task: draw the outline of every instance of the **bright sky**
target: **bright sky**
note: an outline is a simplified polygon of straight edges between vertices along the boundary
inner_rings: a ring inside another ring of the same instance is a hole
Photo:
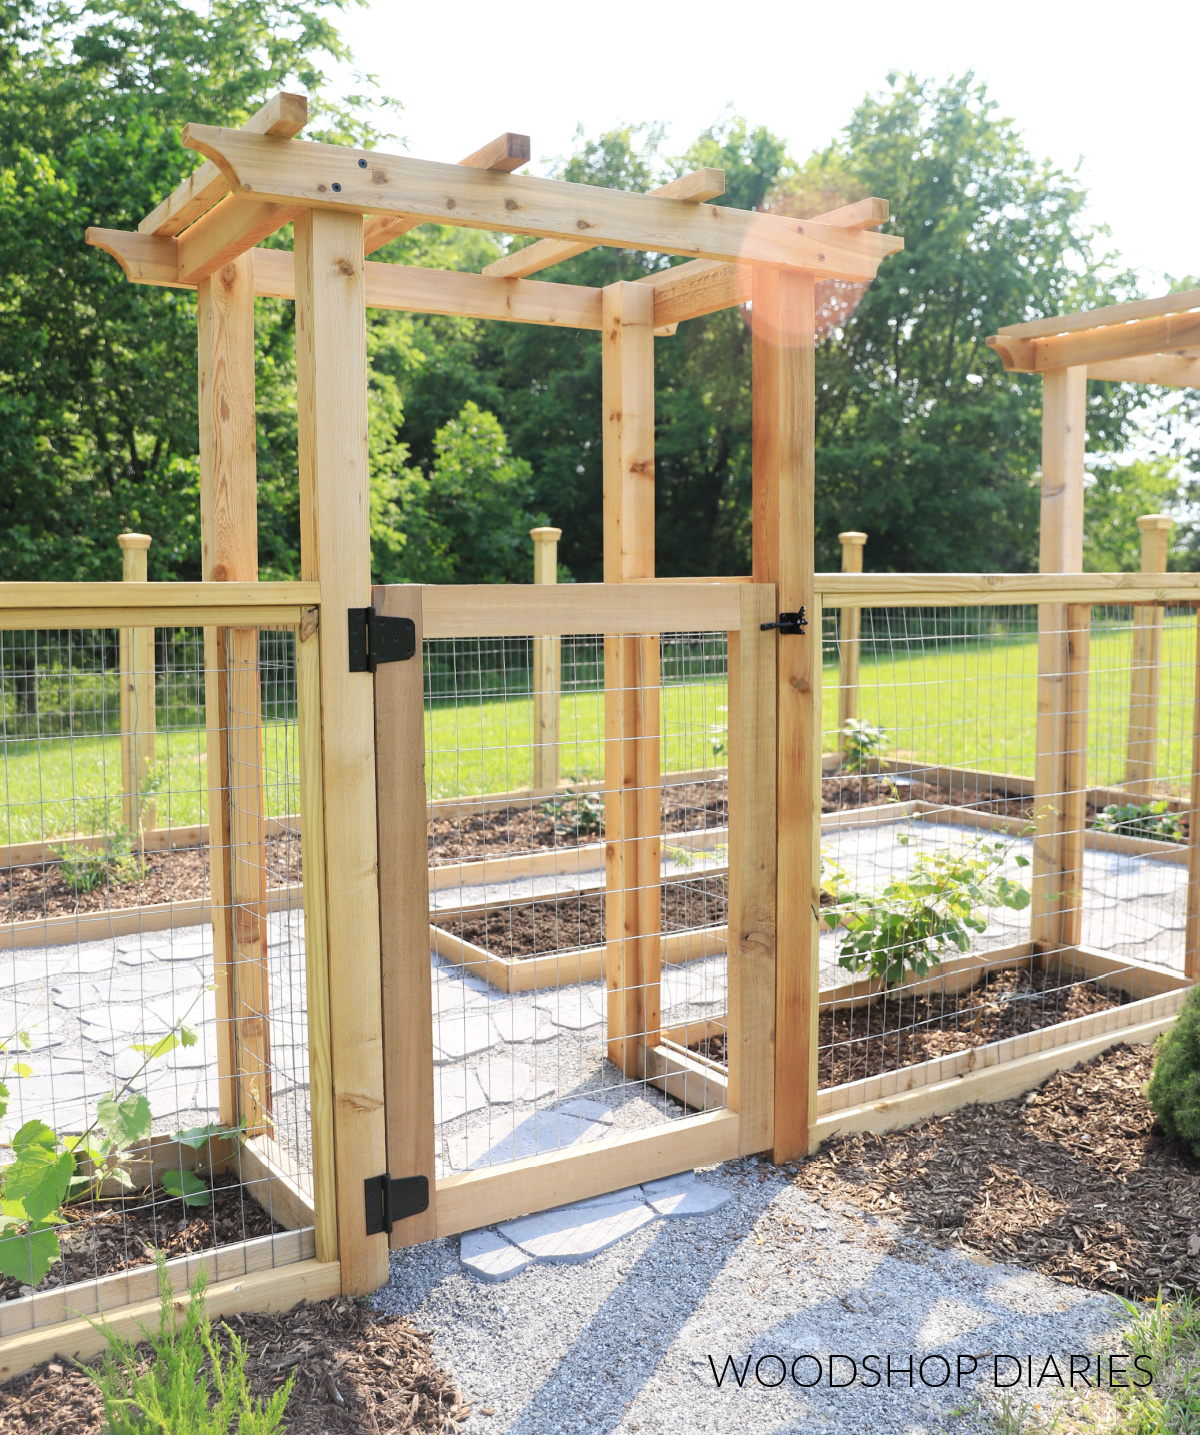
[[[858,2],[851,5],[763,0],[671,6],[614,0],[565,3],[529,0],[512,9],[476,0],[420,4],[373,0],[368,9],[351,11],[341,22],[359,63],[405,104],[398,128],[417,157],[454,162],[505,129],[531,135],[535,171],[570,151],[577,124],[593,135],[620,122],[662,121],[667,127],[666,153],[681,149],[728,106],[784,136],[798,159],[830,141],[866,91],[880,89],[890,68],[940,79],[972,69],[1024,132],[1032,152],[1068,168],[1082,158],[1094,219],[1111,227],[1114,242],[1150,294],[1165,290],[1164,275],[1200,274],[1200,190],[1196,159],[1198,132],[1193,65],[1200,33],[1198,0],[1141,0],[1133,6],[1103,0],[1087,5],[1056,0]]]

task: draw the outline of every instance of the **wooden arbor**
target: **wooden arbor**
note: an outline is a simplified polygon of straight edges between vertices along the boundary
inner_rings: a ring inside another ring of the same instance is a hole
[[[346,608],[369,604],[366,307],[377,307],[592,329],[602,332],[604,424],[604,575],[606,583],[655,581],[653,340],[688,318],[753,301],[753,581],[775,585],[779,610],[813,609],[814,323],[816,285],[824,281],[868,282],[901,241],[872,231],[888,218],[887,202],[871,198],[810,221],[709,205],[725,188],[721,171],[701,170],[644,195],[513,174],[530,156],[527,138],[507,134],[455,165],[295,139],[307,119],[304,97],[280,94],[239,130],[187,124],[182,138],[206,160],[134,233],[89,229],[88,241],[111,252],[133,282],[198,289],[204,578],[256,578],[253,305],[255,294],[296,301],[302,577],[319,583],[325,612],[319,673],[301,642],[298,681],[319,683],[325,808],[328,909],[323,920],[328,952],[339,1254],[345,1290],[368,1291],[386,1279],[386,1240],[362,1234],[361,1183],[386,1167],[372,700],[370,682],[347,682]],[[777,907],[729,940],[774,960],[776,1029],[759,1037],[775,1044],[774,1153],[782,1160],[804,1152],[816,1102],[816,1004],[820,669],[816,614],[811,636],[781,638],[778,664]],[[628,1070],[638,1069],[655,1017],[636,1006],[657,978],[658,805],[632,798],[658,785],[657,639],[621,637],[619,670],[641,679],[606,701],[608,750],[623,787],[609,773],[610,931],[622,933],[619,970],[610,972],[609,1032]],[[369,262],[366,255],[424,221],[536,236],[539,241],[475,274]],[[595,244],[685,257],[687,263],[602,290],[527,277]],[[295,252],[256,247],[288,222],[295,224]],[[214,772],[232,761],[217,751]]]
[[[1040,558],[1041,573],[1082,573],[1087,379],[1200,388],[1200,289],[1165,296],[1009,326],[988,339],[1010,371],[1042,374],[1044,386]],[[1081,890],[1085,824],[1089,607],[1070,604],[1043,604],[1039,609],[1039,661],[1032,941],[1042,957],[1081,941]],[[1189,954],[1200,929],[1200,871],[1189,873]],[[1194,754],[1192,810],[1200,809],[1200,751]],[[1145,790],[1145,773],[1133,771],[1134,791]],[[1135,699],[1132,723],[1147,705]]]

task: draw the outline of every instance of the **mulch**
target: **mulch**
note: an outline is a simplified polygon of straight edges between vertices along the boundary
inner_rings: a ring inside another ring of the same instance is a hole
[[[146,905],[199,899],[209,895],[208,850],[205,846],[144,854],[143,874],[127,882],[107,881],[90,891],[76,893],[63,875],[61,864],[55,861],[0,869],[0,921],[28,921],[57,916],[97,913]],[[287,831],[266,837],[267,887],[281,886],[302,881],[299,833]]]
[[[858,1134],[834,1139],[801,1165],[796,1184],[824,1198],[897,1219],[910,1235],[941,1246],[956,1246],[1035,1269],[1064,1282],[1134,1298],[1154,1296],[1159,1289],[1200,1290],[1200,1162],[1159,1128],[1142,1092],[1154,1065],[1152,1047],[1121,1045],[1070,1071],[1058,1074],[1024,1097],[987,1105],[976,1105],[884,1135]]]
[[[975,988],[956,994],[934,992],[924,995],[883,994],[858,1007],[826,1009],[819,1017],[818,1085],[828,1087],[873,1076],[1005,1038],[1028,1033],[1129,1002],[1128,993],[1088,982],[1075,982],[1053,970],[1032,971],[1028,966],[988,972]]]
[[[63,1257],[52,1265],[36,1289],[42,1291],[153,1263],[155,1249],[164,1252],[168,1259],[282,1231],[256,1201],[244,1193],[234,1172],[212,1177],[213,1204],[185,1208],[181,1199],[172,1199],[160,1188],[119,1199],[105,1199],[90,1205],[82,1203],[65,1208],[66,1225],[58,1231]],[[27,1288],[14,1278],[0,1276],[0,1301],[18,1298]]]
[[[565,950],[602,945],[605,940],[605,904],[603,891],[552,897],[465,914],[450,912],[433,919],[437,926],[500,957],[519,959]],[[665,883],[662,887],[662,931],[667,932],[720,924],[726,920],[728,877],[721,875]]]
[[[287,1314],[243,1313],[212,1322],[221,1348],[229,1351],[228,1324],[250,1352],[246,1368],[253,1397],[267,1399],[295,1372],[296,1380],[286,1408],[284,1426],[289,1435],[356,1435],[360,1432],[410,1432],[415,1435],[447,1435],[460,1429],[471,1413],[450,1376],[436,1364],[429,1337],[404,1318],[378,1314],[365,1304],[344,1297],[296,1308]],[[102,1402],[92,1381],[70,1363],[58,1358],[0,1385],[0,1433],[15,1435],[101,1435],[105,1429]]]

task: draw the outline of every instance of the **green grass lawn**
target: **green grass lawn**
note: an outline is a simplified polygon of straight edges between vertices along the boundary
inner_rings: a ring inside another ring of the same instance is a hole
[[[860,716],[887,729],[892,753],[910,754],[924,761],[1033,776],[1036,726],[1036,638],[1033,634],[946,642],[880,657],[864,641],[860,677]],[[117,737],[11,739],[2,747],[0,843],[112,828],[119,819],[121,782]],[[532,699],[521,696],[436,705],[426,714],[427,784],[433,798],[503,791],[530,785]],[[1107,784],[1123,780],[1129,701],[1130,629],[1096,627],[1091,635],[1088,782]],[[661,718],[663,772],[724,765],[727,693],[724,680],[671,684],[663,688]],[[1189,776],[1196,628],[1187,617],[1166,622],[1162,643],[1158,772],[1180,786]],[[191,726],[158,733],[157,756],[167,784],[157,797],[159,827],[206,822],[204,733]],[[591,690],[562,698],[560,771],[565,778],[596,779],[603,772],[603,694]],[[294,812],[298,799],[294,723],[266,722],[263,728],[269,814]],[[823,748],[837,749],[838,668],[827,661],[823,673]]]

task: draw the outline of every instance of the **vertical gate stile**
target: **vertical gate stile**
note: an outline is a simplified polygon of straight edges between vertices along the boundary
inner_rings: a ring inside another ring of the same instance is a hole
[[[775,585],[745,585],[740,592],[741,630],[729,633],[728,718],[729,887],[727,940],[729,993],[727,1053],[730,1108],[739,1114],[738,1149],[744,1155],[770,1149],[774,1143],[776,982],[776,637],[760,628],[775,617]]]
[[[1194,684],[1191,749],[1190,801],[1188,835],[1188,872],[1184,976],[1194,982],[1200,978],[1200,604],[1195,604],[1196,628],[1194,658]]]
[[[432,983],[431,979],[422,635],[422,588],[408,585],[373,588],[372,605],[380,616],[409,618],[415,626],[415,657],[378,666],[374,679],[380,923],[387,1169],[392,1177],[426,1176],[430,1193],[427,1210],[394,1222],[390,1244],[395,1248],[432,1239],[437,1234],[435,1172]]]

